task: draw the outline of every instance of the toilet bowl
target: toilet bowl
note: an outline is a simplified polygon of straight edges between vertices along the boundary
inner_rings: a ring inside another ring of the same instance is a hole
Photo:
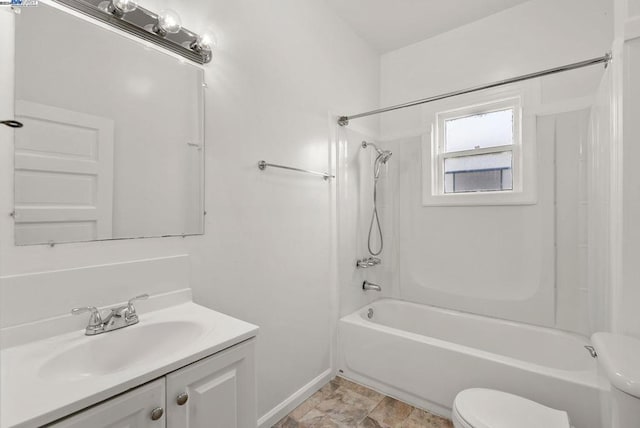
[[[566,412],[548,407],[519,396],[495,390],[480,388],[472,388],[460,392],[454,400],[452,416],[454,428],[547,428],[570,428],[569,418]]]

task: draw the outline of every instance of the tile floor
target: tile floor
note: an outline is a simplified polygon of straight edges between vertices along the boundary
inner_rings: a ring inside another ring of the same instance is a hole
[[[272,428],[401,428],[452,428],[452,423],[445,419],[416,408],[340,377],[336,377],[321,389],[295,409]]]

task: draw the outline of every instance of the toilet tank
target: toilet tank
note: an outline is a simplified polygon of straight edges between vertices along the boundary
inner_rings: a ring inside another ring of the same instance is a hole
[[[627,336],[609,333],[595,333],[592,337],[592,342],[597,354],[599,376],[601,380],[602,428],[640,428],[640,340]]]

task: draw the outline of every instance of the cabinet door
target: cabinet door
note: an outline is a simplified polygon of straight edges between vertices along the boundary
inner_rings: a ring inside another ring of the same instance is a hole
[[[255,428],[257,424],[254,357],[255,338],[179,370],[167,376],[167,428]]]
[[[162,408],[164,413],[165,395],[165,380],[162,378],[111,399],[51,425],[49,427],[56,428],[166,428],[166,417],[163,413],[157,420],[152,420],[152,412],[158,408]],[[156,416],[161,412],[156,411]]]

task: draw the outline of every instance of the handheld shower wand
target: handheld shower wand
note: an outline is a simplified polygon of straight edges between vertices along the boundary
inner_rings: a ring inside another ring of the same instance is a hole
[[[366,148],[370,146],[374,148],[378,154],[374,163],[374,180],[373,201],[374,205],[371,220],[368,236],[368,247],[369,253],[373,256],[377,256],[381,254],[384,245],[381,226],[379,216],[377,210],[377,184],[383,164],[384,166],[392,155],[392,152],[387,150],[383,150],[374,144],[362,140],[362,148]],[[374,224],[376,224],[380,241],[380,248],[374,251],[372,244],[372,235]]]

